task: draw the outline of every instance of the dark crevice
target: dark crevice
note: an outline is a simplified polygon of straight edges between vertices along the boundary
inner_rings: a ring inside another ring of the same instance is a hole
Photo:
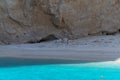
[[[106,35],[114,35],[118,33],[116,32],[112,32],[110,33],[106,33]]]
[[[18,34],[17,36],[16,34],[16,38],[19,38]]]
[[[102,31],[102,33],[101,31],[102,35],[115,35],[117,32],[118,31],[114,32]]]
[[[113,35],[120,34],[120,29],[119,29],[116,31],[111,32],[107,31],[101,31],[97,33],[94,34],[99,35]],[[93,34],[87,34],[90,35],[95,35]]]
[[[120,29],[117,30],[112,32],[108,31],[101,31],[97,33],[92,34],[88,33],[88,36],[92,36],[101,35],[113,35],[120,34]]]
[[[120,29],[118,29],[119,34],[120,33]]]
[[[52,35],[48,35],[48,36],[41,39],[40,42],[44,42],[56,40],[58,39],[56,36]]]
[[[53,35],[49,35],[41,39],[37,40],[32,40],[25,43],[32,43],[30,44],[37,43],[46,42],[55,40],[59,39],[55,36]]]

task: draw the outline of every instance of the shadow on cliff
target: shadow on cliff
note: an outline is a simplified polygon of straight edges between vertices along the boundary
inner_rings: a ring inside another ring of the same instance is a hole
[[[38,65],[42,65],[40,66],[45,65],[59,64],[83,64],[87,63],[100,62],[105,62],[103,61],[88,61],[74,60],[70,60],[56,59],[30,59],[18,58],[14,58],[2,57],[4,58],[0,58],[0,66],[1,68],[4,67],[2,68],[7,67],[12,67],[25,66]]]

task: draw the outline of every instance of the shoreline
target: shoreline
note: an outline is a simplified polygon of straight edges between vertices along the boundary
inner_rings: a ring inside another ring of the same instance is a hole
[[[108,36],[96,36],[83,38],[75,40],[70,40],[68,45],[62,42],[58,41],[54,41],[46,42],[35,44],[28,44],[12,45],[8,45],[4,46],[0,45],[0,57],[7,57],[22,58],[39,59],[56,59],[73,60],[86,60],[103,61],[113,61],[120,60],[120,35],[112,35]]]
[[[66,48],[62,49],[57,48],[55,49],[56,48],[48,49],[37,49],[33,50],[27,49],[9,48],[0,48],[0,57],[6,57],[21,58],[36,59],[57,59],[72,60],[86,60],[101,61],[114,61],[120,58],[120,50],[118,49],[112,49],[108,50],[104,48],[102,49],[75,49],[71,48],[73,49],[68,48],[64,49]]]

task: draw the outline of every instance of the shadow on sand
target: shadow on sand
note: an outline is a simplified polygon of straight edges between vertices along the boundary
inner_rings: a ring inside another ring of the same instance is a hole
[[[0,58],[0,66],[1,68],[8,67],[13,67],[24,66],[37,65],[42,65],[40,66],[45,65],[58,64],[79,64],[77,63],[82,64],[96,62],[105,62],[103,61],[88,61],[74,60],[70,60],[56,59],[28,59],[20,58],[16,58],[2,57],[4,58]]]

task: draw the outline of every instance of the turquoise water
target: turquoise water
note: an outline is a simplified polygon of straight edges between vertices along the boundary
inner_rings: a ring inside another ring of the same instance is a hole
[[[112,61],[100,62],[90,62],[70,61],[65,61],[65,63],[63,63],[64,61],[57,60],[59,61],[53,60],[31,60],[17,59],[19,60],[13,59],[0,59],[0,80],[120,80],[120,63]],[[51,63],[47,63],[47,61],[49,62]]]

